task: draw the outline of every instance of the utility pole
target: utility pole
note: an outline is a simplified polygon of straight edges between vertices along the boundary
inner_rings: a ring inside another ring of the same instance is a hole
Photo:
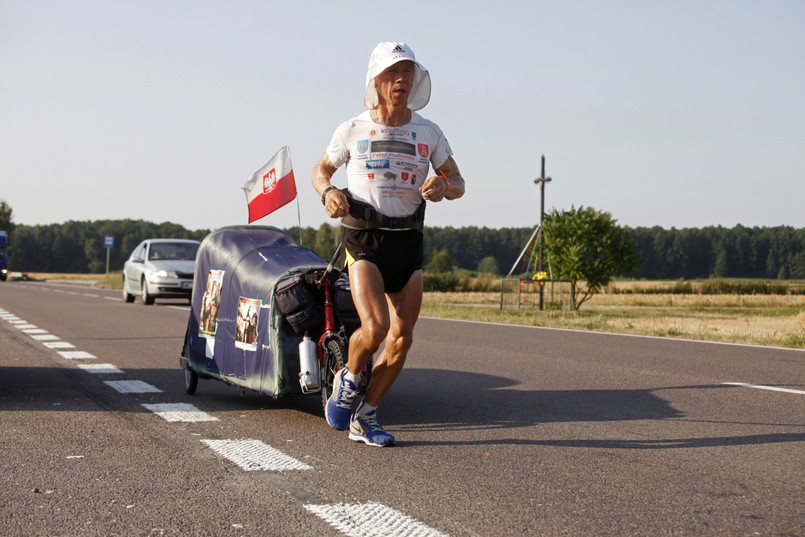
[[[540,214],[539,237],[538,267],[536,272],[541,273],[543,272],[543,249],[545,241],[543,224],[545,211],[544,208],[544,200],[545,184],[551,181],[551,178],[545,176],[545,156],[542,154],[541,161],[541,176],[533,181],[539,184],[540,190]],[[543,300],[544,285],[540,285],[539,302],[539,309],[543,311],[544,298]]]

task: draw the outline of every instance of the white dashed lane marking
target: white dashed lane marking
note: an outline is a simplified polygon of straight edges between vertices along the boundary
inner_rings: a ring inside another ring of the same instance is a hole
[[[64,341],[52,341],[48,342],[43,342],[43,345],[51,349],[62,349],[75,348],[74,344]]]
[[[362,537],[368,535],[404,535],[410,537],[447,537],[447,535],[427,526],[420,522],[400,512],[379,503],[370,502],[361,504],[308,504],[303,506],[309,511],[315,514],[341,532],[351,537]]]
[[[122,380],[118,381],[103,381],[108,385],[120,393],[161,393],[161,390],[151,385],[139,380]]]
[[[72,360],[77,359],[96,359],[96,356],[88,352],[84,351],[57,351],[63,358]]]
[[[143,404],[141,405],[169,422],[192,422],[219,421],[219,419],[200,410],[192,404],[184,403],[169,403],[165,404]]]
[[[48,334],[47,330],[46,330],[39,328],[34,328],[30,329],[23,329],[22,332],[28,335],[43,334]]]
[[[302,470],[312,469],[312,467],[287,455],[265,443],[259,440],[246,439],[240,440],[212,440],[204,439],[203,442],[220,455],[233,462],[246,471],[255,471],[260,470],[269,471]]]
[[[92,374],[120,374],[124,373],[124,371],[111,364],[76,364],[79,368],[88,372]]]
[[[30,336],[35,340],[40,341],[53,341],[61,339],[57,336],[50,334],[42,334],[40,335],[34,335]]]

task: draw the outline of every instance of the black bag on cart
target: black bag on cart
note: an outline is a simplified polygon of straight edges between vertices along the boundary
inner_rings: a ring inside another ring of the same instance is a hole
[[[352,297],[349,278],[347,272],[343,272],[331,283],[330,290],[332,299],[338,318],[343,325],[346,335],[350,336],[361,324],[359,316]]]
[[[278,308],[297,335],[303,335],[307,332],[314,335],[320,332],[323,325],[322,304],[312,290],[306,275],[299,273],[279,282],[276,287],[274,293]]]

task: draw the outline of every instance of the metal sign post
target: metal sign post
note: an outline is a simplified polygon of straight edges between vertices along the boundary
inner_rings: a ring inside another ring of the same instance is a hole
[[[106,250],[106,275],[108,276],[109,272],[110,254],[111,249],[114,245],[114,236],[108,235],[104,237],[104,246]]]

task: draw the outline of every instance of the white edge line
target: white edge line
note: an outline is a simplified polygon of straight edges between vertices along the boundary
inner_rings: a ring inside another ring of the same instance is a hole
[[[728,385],[751,388],[773,391],[783,392],[788,393],[800,394],[805,395],[805,391],[779,387],[773,386],[769,386],[752,384],[736,382],[724,382],[723,385]]]
[[[708,344],[766,349],[786,351],[805,352],[805,349],[773,346],[702,340],[645,335],[609,332],[587,330],[567,328],[548,327],[518,324],[510,324],[485,321],[480,321],[435,317],[421,316],[420,319],[460,322],[498,326],[526,328],[569,332],[596,335],[628,337],[683,342]]]

